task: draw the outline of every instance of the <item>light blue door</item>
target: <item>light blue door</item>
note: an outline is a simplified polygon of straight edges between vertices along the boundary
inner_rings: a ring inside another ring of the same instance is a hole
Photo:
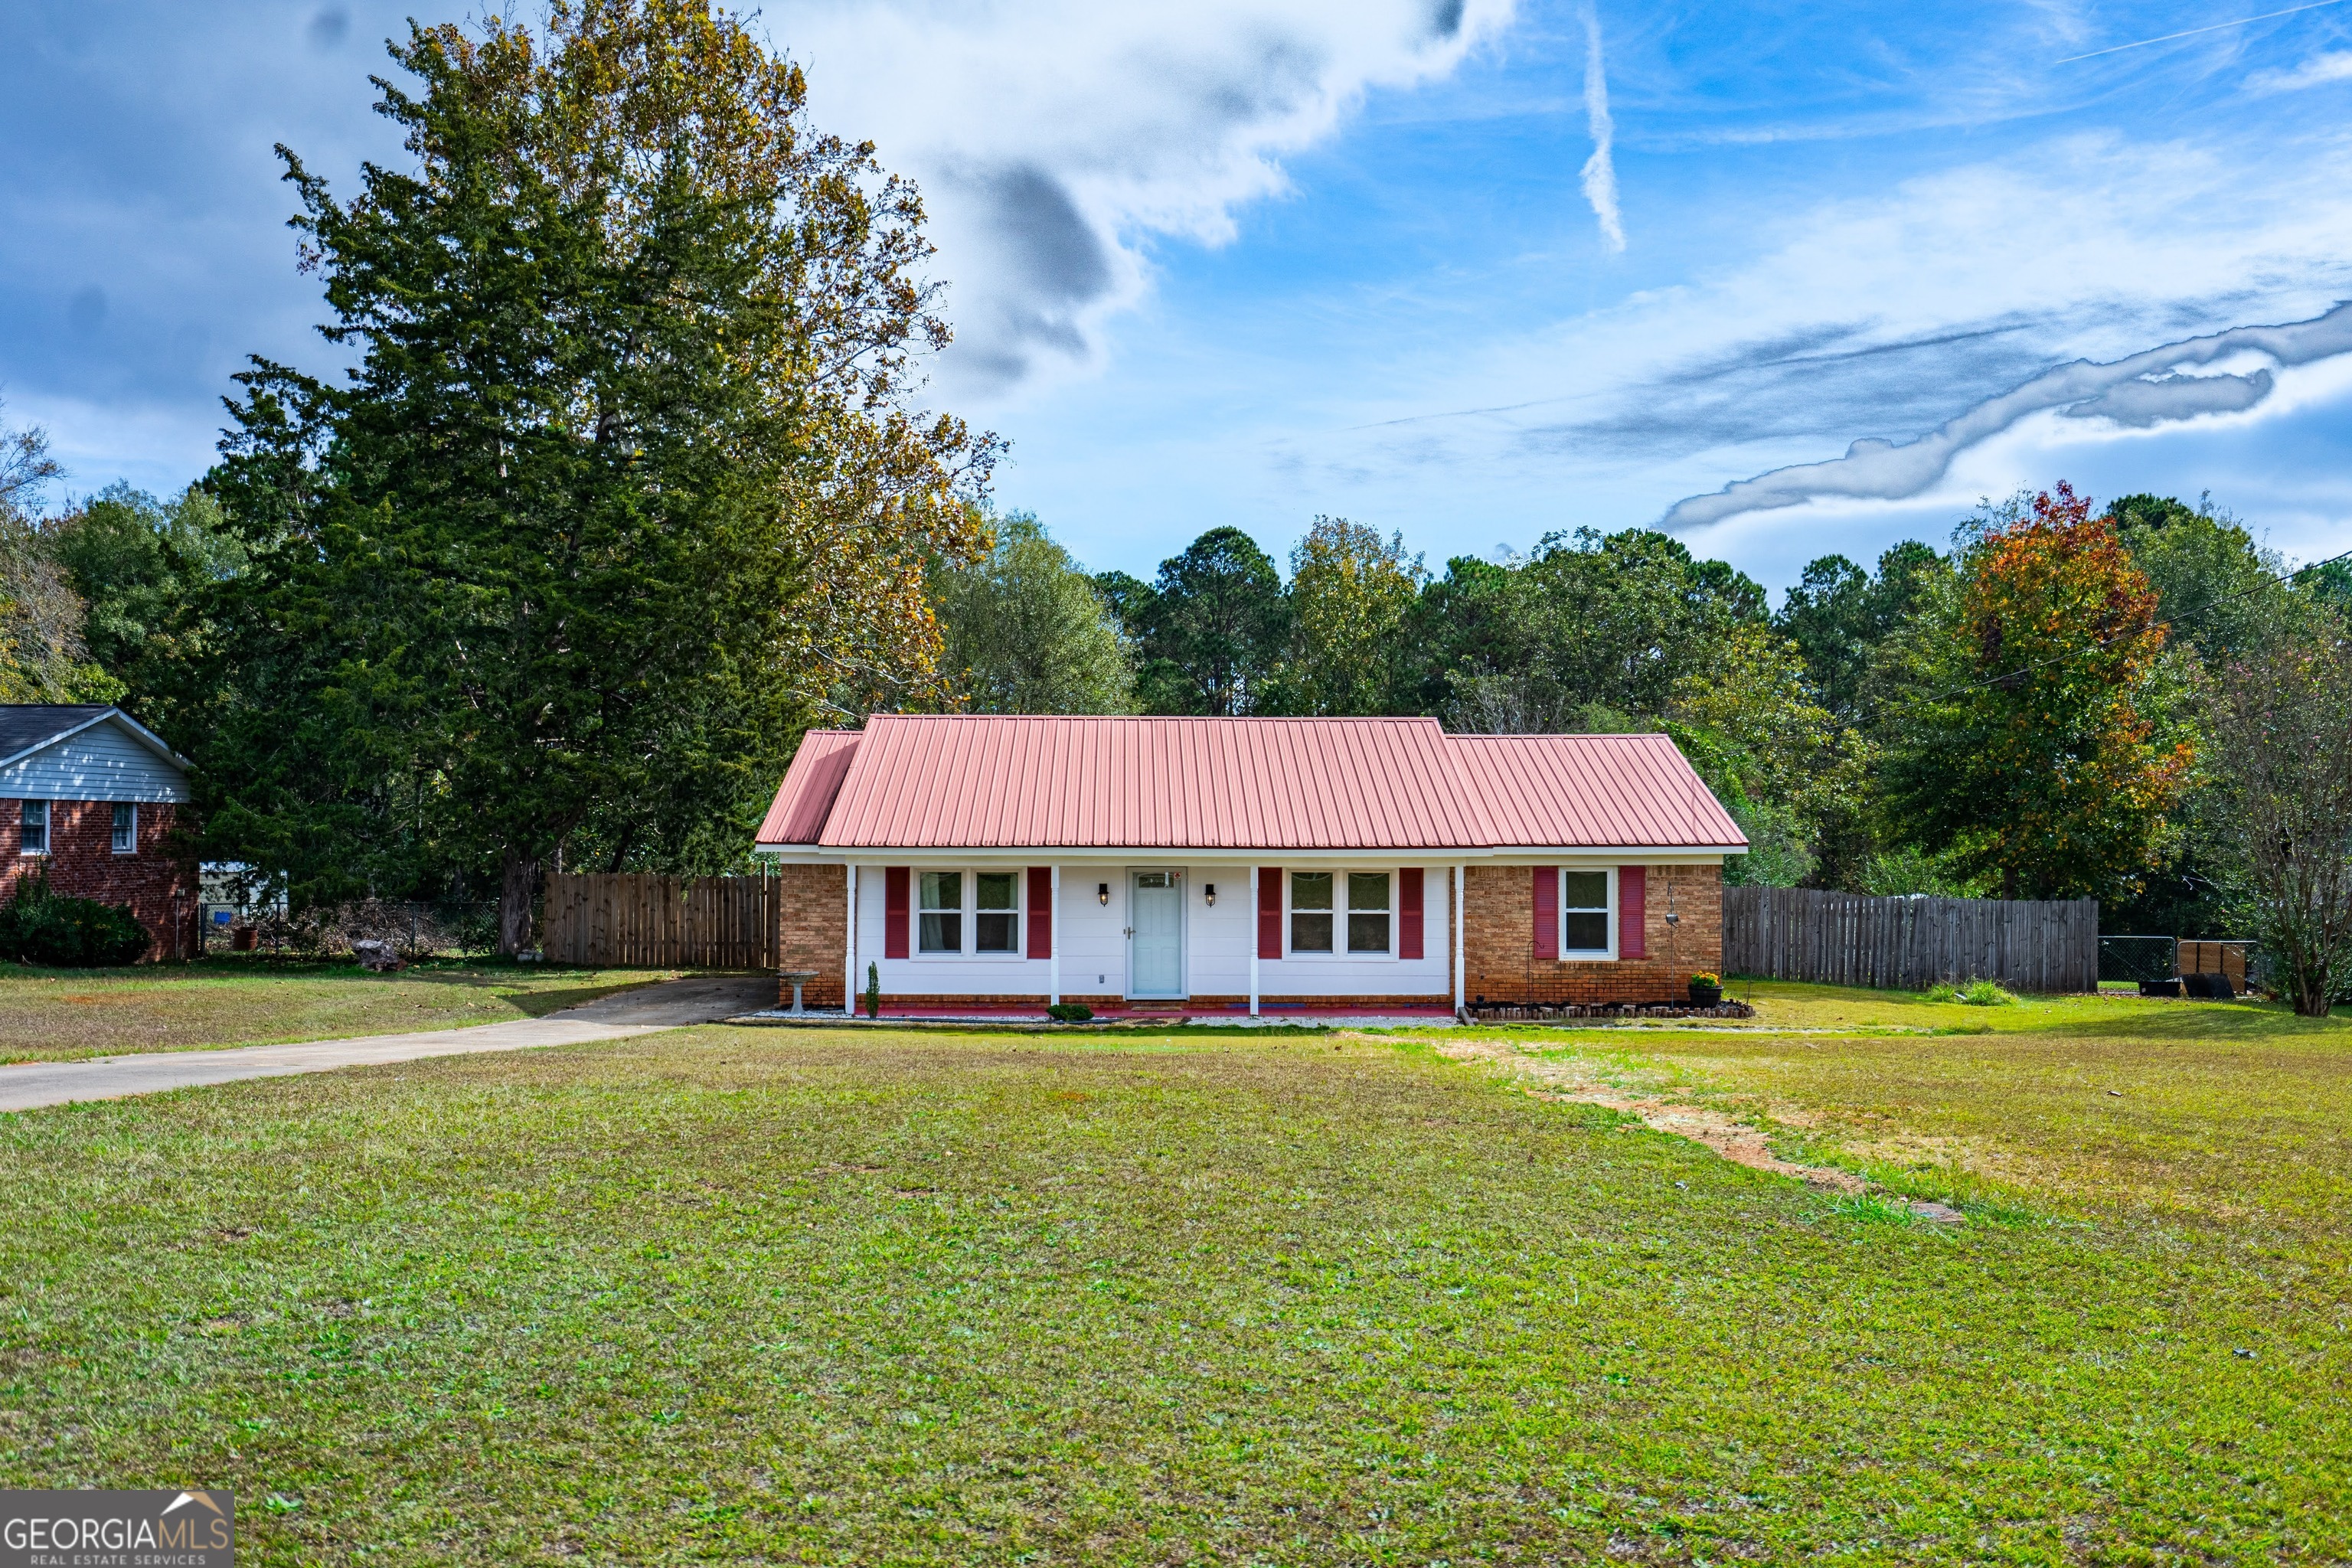
[[[1173,997],[1182,995],[1182,896],[1179,874],[1168,871],[1133,872],[1130,883],[1130,994],[1139,997]]]

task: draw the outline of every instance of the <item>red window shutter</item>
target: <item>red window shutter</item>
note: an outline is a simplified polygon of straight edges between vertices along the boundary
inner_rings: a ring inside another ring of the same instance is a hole
[[[910,868],[890,867],[885,872],[886,935],[885,957],[894,959],[906,959],[909,952],[910,898]]]
[[[1283,893],[1282,885],[1283,870],[1273,868],[1261,868],[1258,874],[1257,952],[1260,959],[1280,959],[1283,950],[1282,929]]]
[[[1033,867],[1027,869],[1027,956],[1034,960],[1050,959],[1053,954],[1053,913],[1052,872],[1050,868]]]
[[[1540,866],[1533,868],[1533,955],[1538,960],[1558,960],[1559,924],[1558,867]]]
[[[1621,960],[1646,958],[1645,922],[1646,867],[1626,866],[1618,868],[1619,913],[1618,956]]]
[[[1399,874],[1400,926],[1398,947],[1399,958],[1413,960],[1423,959],[1424,952],[1424,874],[1423,868],[1402,868]]]

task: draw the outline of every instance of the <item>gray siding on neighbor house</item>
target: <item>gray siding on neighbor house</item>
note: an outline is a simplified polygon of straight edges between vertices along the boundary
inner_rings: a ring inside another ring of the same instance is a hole
[[[0,771],[0,799],[43,799],[126,802],[180,803],[191,798],[183,772],[110,720],[45,748]]]

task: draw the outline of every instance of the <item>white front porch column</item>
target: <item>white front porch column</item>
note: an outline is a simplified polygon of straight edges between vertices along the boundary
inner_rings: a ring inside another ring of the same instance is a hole
[[[1465,917],[1464,901],[1465,877],[1465,867],[1458,863],[1454,867],[1452,910],[1453,940],[1454,1001],[1457,1015],[1464,1009],[1465,998]]]
[[[1258,923],[1260,919],[1259,885],[1259,868],[1254,864],[1250,869],[1248,910],[1249,991],[1249,1016],[1254,1018],[1259,1016],[1260,969],[1260,944]]]
[[[1058,1005],[1062,1001],[1060,980],[1061,965],[1060,957],[1065,939],[1060,912],[1061,867],[1057,864],[1049,868],[1049,1005]]]
[[[856,1016],[858,987],[856,983],[857,900],[858,868],[854,861],[846,866],[845,887],[845,1016],[852,1017]]]

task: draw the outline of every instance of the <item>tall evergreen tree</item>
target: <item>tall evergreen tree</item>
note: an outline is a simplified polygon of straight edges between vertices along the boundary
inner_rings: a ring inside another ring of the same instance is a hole
[[[1180,554],[1162,563],[1151,591],[1133,611],[1141,658],[1138,696],[1146,712],[1232,716],[1261,711],[1267,702],[1274,670],[1287,643],[1290,608],[1273,560],[1239,528],[1222,526],[1204,532]]]
[[[413,170],[364,165],[360,195],[344,202],[281,148],[304,210],[305,262],[323,278],[333,341],[361,351],[348,386],[257,361],[213,483],[252,559],[203,606],[223,630],[173,713],[173,732],[202,763],[215,851],[288,869],[300,897],[425,890],[453,876],[499,887],[502,951],[525,944],[540,864],[606,817],[621,831],[687,837],[714,819],[748,821],[803,726],[824,709],[856,710],[928,678],[938,639],[922,597],[922,563],[977,549],[979,516],[958,485],[984,470],[992,443],[907,408],[910,352],[946,340],[914,272],[927,254],[915,191],[877,168],[869,149],[812,130],[801,70],[764,51],[740,22],[696,0],[589,0],[552,7],[542,36],[493,18],[479,34],[417,26],[392,55],[421,85],[414,93],[383,81],[380,110],[405,130]]]

